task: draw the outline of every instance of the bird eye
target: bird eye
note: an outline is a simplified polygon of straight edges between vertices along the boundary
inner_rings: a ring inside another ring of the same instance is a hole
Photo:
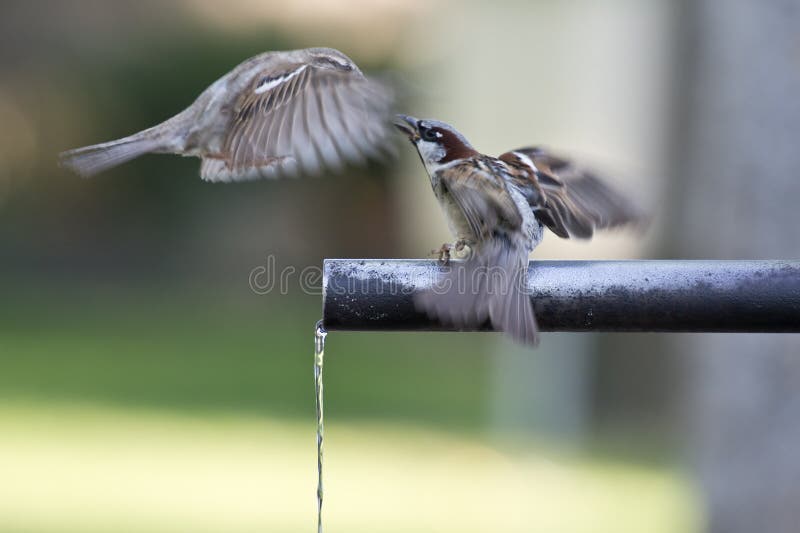
[[[428,128],[420,127],[420,136],[423,140],[431,142],[438,142],[439,134],[432,128]]]

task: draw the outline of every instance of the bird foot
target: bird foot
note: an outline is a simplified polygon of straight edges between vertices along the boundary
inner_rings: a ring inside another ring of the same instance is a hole
[[[439,264],[444,266],[449,265],[451,257],[451,250],[453,249],[453,245],[449,243],[444,243],[439,249],[435,249],[430,252],[433,256],[438,256],[438,260]]]

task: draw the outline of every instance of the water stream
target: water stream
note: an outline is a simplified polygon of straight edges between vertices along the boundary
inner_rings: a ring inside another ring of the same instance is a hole
[[[322,320],[316,323],[314,339],[314,369],[316,406],[317,428],[317,451],[318,473],[317,499],[318,513],[318,533],[322,533],[323,473],[323,438],[324,432],[323,385],[324,346],[327,333],[323,326]]]

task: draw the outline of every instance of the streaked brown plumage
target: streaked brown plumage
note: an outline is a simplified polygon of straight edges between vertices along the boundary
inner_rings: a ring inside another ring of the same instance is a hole
[[[541,242],[544,225],[561,237],[590,238],[595,230],[640,222],[644,217],[632,204],[593,175],[579,170],[567,161],[555,157],[540,148],[525,148],[505,153],[497,158],[481,154],[473,148],[464,137],[448,124],[399,115],[394,124],[408,136],[417,149],[429,175],[433,189],[456,240],[456,247],[469,246],[471,254],[465,261],[454,262],[440,277],[431,289],[416,296],[417,305],[430,315],[457,328],[476,328],[488,321],[494,329],[504,331],[523,344],[534,345],[538,342],[537,326],[532,307],[527,279],[528,255]]]
[[[326,48],[311,48],[284,52],[268,52],[247,60],[206,89],[190,107],[159,125],[122,139],[65,152],[60,155],[61,164],[84,176],[92,175],[146,153],[171,153],[202,158],[201,177],[208,181],[232,181],[294,174],[299,171],[312,174],[320,172],[323,168],[336,169],[346,162],[362,162],[366,157],[382,155],[385,151],[393,94],[386,86],[366,77],[349,58],[337,50]]]
[[[526,147],[507,152],[498,157],[510,167],[512,178],[526,196],[539,221],[560,237],[587,239],[592,237],[595,230],[612,228],[644,220],[643,214],[625,197],[611,188],[592,173],[576,166],[573,162],[553,155],[540,147]]]

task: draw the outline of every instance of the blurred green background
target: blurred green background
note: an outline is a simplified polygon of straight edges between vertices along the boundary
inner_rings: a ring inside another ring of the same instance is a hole
[[[319,266],[325,257],[420,257],[450,238],[416,157],[398,136],[399,161],[378,162],[337,176],[229,185],[203,183],[195,159],[150,155],[86,181],[57,168],[57,152],[122,136],[162,121],[189,104],[205,87],[248,56],[270,50],[333,45],[354,58],[364,70],[401,81],[407,112],[451,121],[484,152],[499,153],[517,145],[545,141],[604,170],[656,214],[647,238],[617,233],[588,244],[559,242],[550,234],[538,258],[726,257],[729,250],[682,246],[675,220],[683,204],[675,186],[692,176],[671,157],[689,138],[694,67],[687,68],[686,41],[704,11],[667,1],[495,2],[304,0],[290,3],[246,0],[115,1],[83,0],[27,2],[0,2],[0,442],[0,532],[187,531],[307,531],[314,527],[316,481],[312,341],[321,299],[291,283],[287,294],[258,294],[249,288],[250,273],[274,255],[279,268]],[[706,508],[687,462],[685,356],[697,356],[696,336],[609,335],[547,334],[538,352],[525,352],[493,334],[330,334],[326,354],[326,530],[331,531],[422,531],[697,532],[708,523]]]

